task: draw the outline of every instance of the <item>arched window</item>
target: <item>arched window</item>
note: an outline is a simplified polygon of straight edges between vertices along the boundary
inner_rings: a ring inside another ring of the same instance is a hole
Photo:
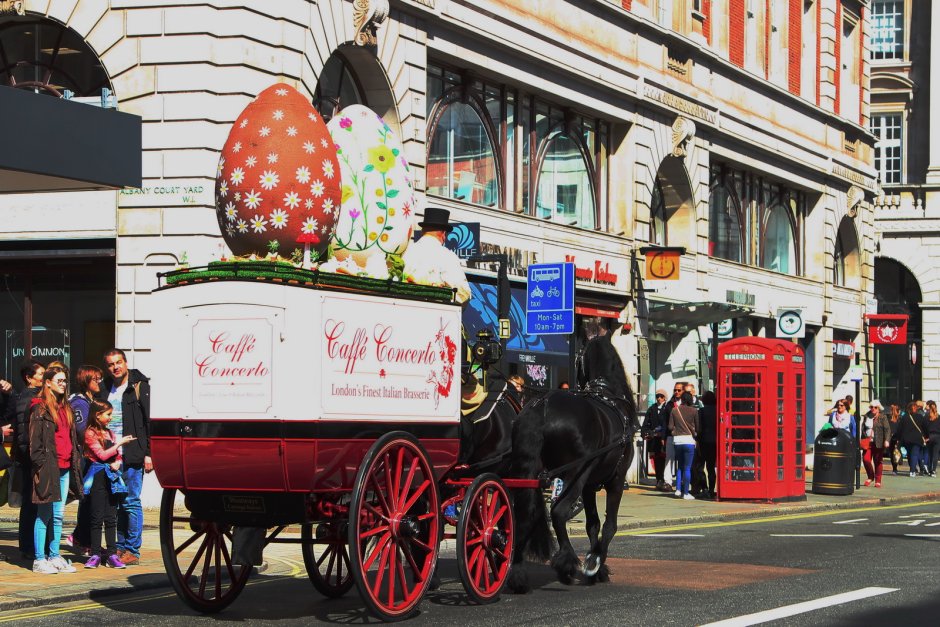
[[[834,285],[858,289],[861,283],[860,247],[854,225],[851,218],[845,217],[841,222],[837,231],[834,252],[834,272],[833,281]]]
[[[583,228],[594,229],[596,223],[594,194],[591,169],[583,151],[580,142],[564,133],[558,133],[549,139],[542,159],[537,186],[536,209],[538,217],[555,220],[570,225],[576,225]]]
[[[729,188],[720,175],[712,184],[709,207],[709,255],[739,263],[743,261],[741,220],[739,201],[736,194]]]
[[[498,167],[491,133],[485,121],[486,117],[475,103],[470,103],[455,99],[449,102],[445,99],[442,103],[439,114],[435,117],[429,150],[427,173],[427,192],[431,194],[487,206],[496,206],[499,201]]]
[[[785,205],[775,204],[768,209],[762,240],[761,256],[760,263],[761,267],[786,274],[794,274],[796,269],[796,252],[795,241],[789,211]]]
[[[58,97],[102,97],[102,89],[107,89],[109,96],[112,86],[98,57],[77,32],[57,22],[31,17],[13,17],[0,24],[0,84],[17,88],[28,89]]]
[[[650,206],[650,227],[649,240],[650,244],[661,246],[667,246],[667,218],[665,201],[661,183],[657,177],[655,181]]]
[[[357,81],[356,77],[345,56],[340,53],[334,53],[326,62],[319,78],[314,95],[314,105],[326,123],[341,109],[352,104],[359,104],[368,105],[362,95],[362,91]]]

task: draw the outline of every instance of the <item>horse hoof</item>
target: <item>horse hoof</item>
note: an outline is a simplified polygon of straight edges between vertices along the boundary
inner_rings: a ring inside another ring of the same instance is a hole
[[[588,553],[585,559],[584,566],[584,574],[588,577],[592,577],[596,575],[600,567],[601,563],[599,557],[591,553]]]

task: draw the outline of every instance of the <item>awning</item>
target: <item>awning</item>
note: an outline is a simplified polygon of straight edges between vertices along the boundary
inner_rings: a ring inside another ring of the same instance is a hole
[[[3,139],[0,143],[0,193],[120,189],[126,187],[140,187],[142,168],[141,117],[0,85],[0,121]]]
[[[666,332],[686,332],[694,328],[717,323],[727,319],[744,317],[752,313],[751,309],[741,305],[719,302],[702,302],[680,303],[649,302],[648,321],[651,329]]]

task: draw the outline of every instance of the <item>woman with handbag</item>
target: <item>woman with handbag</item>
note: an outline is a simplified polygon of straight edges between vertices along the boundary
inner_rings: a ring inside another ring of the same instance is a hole
[[[920,412],[916,400],[907,404],[906,413],[900,418],[898,430],[898,439],[901,445],[907,449],[911,478],[917,476],[920,459],[926,443],[927,421],[926,417]]]
[[[680,404],[674,405],[670,412],[668,426],[672,433],[677,465],[675,495],[686,500],[694,500],[693,496],[689,493],[691,485],[691,470],[695,449],[695,439],[700,430],[699,412],[694,405],[693,395],[688,391],[681,393]]]
[[[901,461],[902,457],[898,440],[898,431],[901,415],[900,407],[895,403],[890,403],[888,413],[888,420],[891,431],[890,450],[885,454],[890,456],[893,474],[898,475],[898,467]]]
[[[868,446],[864,453],[864,465],[868,479],[863,484],[868,487],[873,481],[876,488],[882,487],[883,459],[886,451],[890,450],[891,426],[883,412],[884,408],[879,400],[873,400],[870,405],[870,410],[863,421],[863,434],[867,434]]]

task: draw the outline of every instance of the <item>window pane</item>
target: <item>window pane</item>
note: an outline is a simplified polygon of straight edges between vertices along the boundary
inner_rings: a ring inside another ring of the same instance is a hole
[[[456,102],[447,106],[435,128],[431,143],[427,174],[428,193],[494,207],[498,201],[498,186],[494,151],[481,119],[473,107],[466,103]]]
[[[871,131],[877,138],[875,145],[875,167],[883,184],[898,184],[902,182],[902,122],[900,113],[871,115]]]
[[[782,273],[791,274],[795,267],[795,245],[791,227],[785,207],[778,205],[770,209],[770,214],[767,221],[763,238],[762,267]]]
[[[724,183],[719,182],[713,185],[710,199],[709,224],[709,255],[741,263],[741,229],[736,200]]]
[[[550,141],[539,175],[536,201],[538,217],[557,220],[565,224],[576,225],[586,228],[594,228],[594,195],[588,168],[583,155],[576,141],[564,135],[558,135]]]
[[[903,0],[873,0],[871,12],[871,53],[873,59],[903,59],[904,31]]]

